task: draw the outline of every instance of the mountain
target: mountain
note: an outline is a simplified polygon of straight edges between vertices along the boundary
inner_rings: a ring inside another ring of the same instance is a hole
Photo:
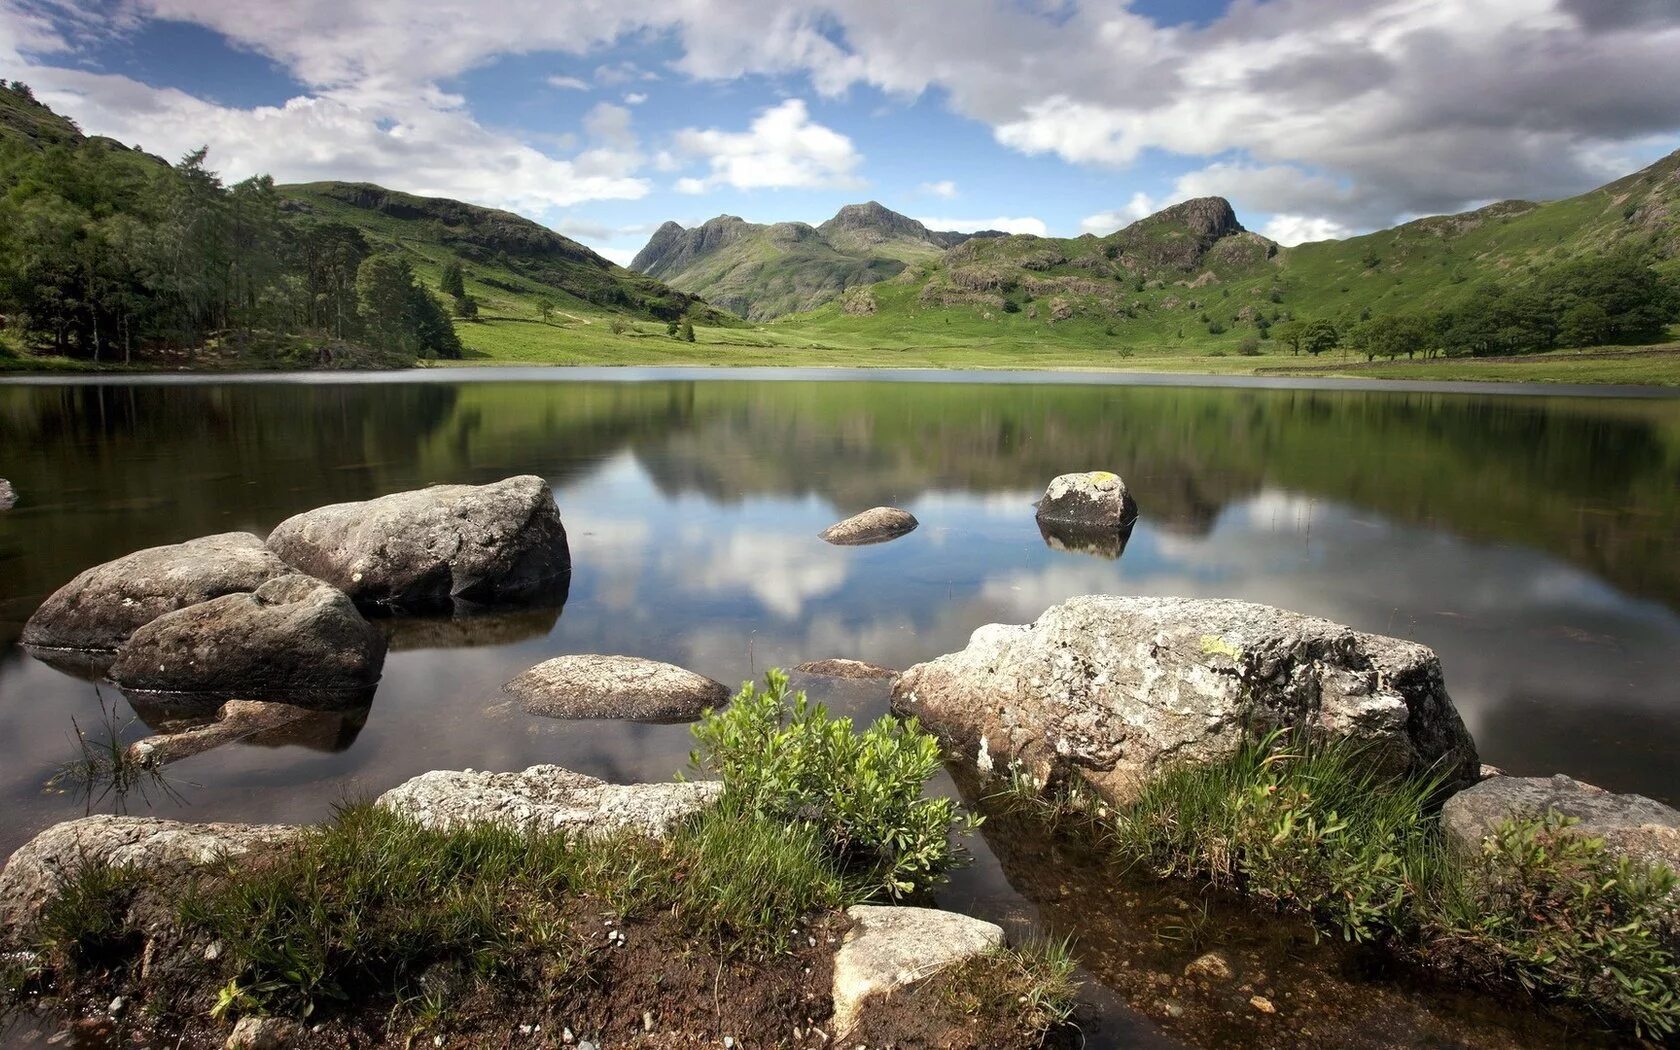
[[[935,259],[944,251],[981,234],[931,231],[920,222],[872,202],[846,206],[819,226],[796,222],[754,225],[737,216],[722,215],[687,230],[675,222],[665,222],[633,260],[630,268],[702,297],[714,305],[756,321],[816,308],[851,289],[892,278],[913,263]]]

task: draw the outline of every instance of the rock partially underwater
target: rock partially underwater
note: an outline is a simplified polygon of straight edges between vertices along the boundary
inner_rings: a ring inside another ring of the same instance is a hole
[[[616,785],[554,765],[537,765],[520,772],[433,771],[414,778],[380,796],[376,805],[434,829],[446,829],[488,824],[524,831],[563,830],[580,834],[606,835],[629,830],[660,837],[682,820],[716,801],[723,787],[718,782],[681,782]]]
[[[555,718],[578,719],[606,718],[661,723],[693,721],[708,709],[723,706],[732,694],[726,686],[702,675],[674,665],[636,657],[616,655],[576,654],[552,658],[518,675],[504,686],[505,691],[518,700],[528,713]]]
[[[820,538],[833,545],[852,546],[882,543],[905,535],[919,527],[917,519],[907,511],[892,507],[875,507],[847,518],[831,526],[820,534]]]

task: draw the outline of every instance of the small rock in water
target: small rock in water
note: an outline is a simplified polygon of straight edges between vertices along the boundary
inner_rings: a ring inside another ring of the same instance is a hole
[[[1267,998],[1259,995],[1254,995],[1249,1001],[1251,1006],[1258,1011],[1265,1014],[1274,1014],[1276,1009],[1272,1002]]]
[[[820,538],[834,545],[864,545],[885,542],[897,538],[915,530],[919,523],[909,512],[894,507],[876,507],[852,516],[833,525],[820,534]]]
[[[574,654],[549,659],[512,679],[502,687],[531,714],[562,719],[620,719],[659,723],[694,721],[707,709],[721,707],[730,699],[729,687],[695,672],[663,662],[622,655]]]

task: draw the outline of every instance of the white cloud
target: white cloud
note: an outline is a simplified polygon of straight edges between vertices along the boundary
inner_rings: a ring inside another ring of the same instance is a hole
[[[946,199],[955,198],[958,194],[956,183],[952,180],[942,180],[931,182],[924,182],[920,184],[919,191],[924,194]]]
[[[1263,235],[1286,246],[1309,242],[1345,238],[1353,235],[1356,231],[1345,225],[1323,216],[1309,216],[1290,214],[1278,214],[1271,217],[1262,230]]]
[[[1135,192],[1125,207],[1119,210],[1101,212],[1082,218],[1080,224],[1081,233],[1088,233],[1100,236],[1105,236],[1152,214],[1170,202],[1157,202],[1144,192]]]
[[[622,97],[625,104],[633,106],[640,105],[648,100],[649,96],[644,92],[629,92]]]
[[[1012,234],[1028,234],[1038,236],[1047,236],[1047,226],[1040,218],[1026,216],[1018,217],[999,216],[986,218],[916,217],[918,221],[932,230],[944,231],[975,232],[985,230],[996,230]]]
[[[855,173],[863,158],[848,137],[811,120],[804,100],[788,99],[759,113],[745,132],[688,128],[677,132],[673,141],[677,152],[706,162],[711,172],[704,179],[686,178],[677,181],[678,192],[693,193],[723,185],[739,189],[780,188],[859,188],[865,184]]]
[[[559,75],[552,75],[546,78],[546,83],[550,86],[560,89],[586,91],[591,87],[587,82],[575,76]]]

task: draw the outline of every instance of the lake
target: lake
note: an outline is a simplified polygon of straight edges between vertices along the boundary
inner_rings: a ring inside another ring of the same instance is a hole
[[[670,661],[731,684],[810,659],[847,656],[900,668],[960,648],[979,624],[1028,621],[1067,596],[1092,593],[1242,597],[1430,644],[1485,761],[1517,774],[1568,773],[1606,787],[1680,803],[1680,399],[1569,391],[1356,385],[947,373],[872,377],[792,373],[435,370],[403,375],[0,383],[0,475],[14,482],[20,503],[0,518],[0,852],[87,808],[84,797],[45,786],[76,750],[74,728],[136,739],[151,732],[116,692],[35,661],[16,644],[23,622],[45,596],[84,568],[138,548],[234,529],[259,533],[307,508],[442,482],[486,482],[528,472],[550,480],[570,537],[575,572],[565,608],[465,621],[395,621],[383,680],[369,708],[312,722],[285,738],[216,749],[171,767],[171,790],[127,798],[128,811],[197,820],[309,821],[431,768],[516,769],[552,761],[615,781],[667,779],[687,763],[687,727],[543,720],[507,703],[500,684],[538,661],[567,652],[623,653]],[[1217,1005],[1186,1001],[1169,979],[1187,949],[1158,934],[1192,889],[1137,884],[998,822],[941,902],[1038,931],[1080,934],[1080,954],[1096,978],[1090,1045],[1308,1045],[1306,1011],[1277,1031],[1249,1018],[1223,1025]],[[1278,997],[1317,988],[1321,1045],[1564,1045],[1521,1010],[1407,979],[1363,973],[1360,961],[1281,922],[1256,922],[1217,901],[1232,950],[1251,953]],[[1124,552],[1059,549],[1038,532],[1031,507],[1052,475],[1100,467],[1123,475],[1142,509]],[[886,545],[837,549],[816,538],[834,520],[881,503],[910,509],[922,527]],[[809,683],[824,700],[868,718],[885,710],[884,690]]]

